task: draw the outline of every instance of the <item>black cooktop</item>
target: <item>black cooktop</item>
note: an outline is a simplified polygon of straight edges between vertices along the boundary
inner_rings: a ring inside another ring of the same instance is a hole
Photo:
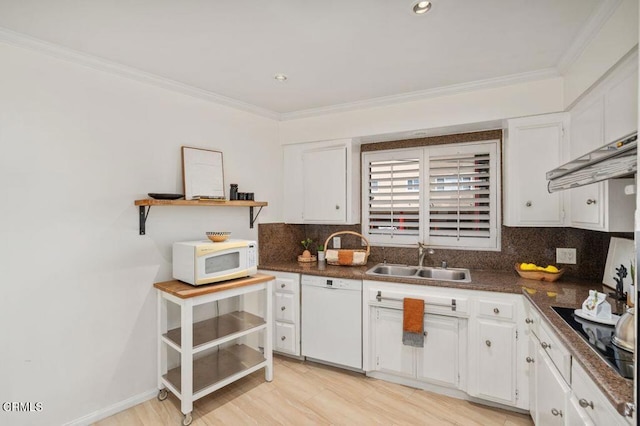
[[[605,325],[587,320],[576,316],[573,308],[556,307],[552,307],[563,319],[566,323],[578,333],[589,345],[592,349],[624,378],[633,379],[634,370],[633,359],[633,353],[627,351],[617,347],[611,342],[614,332],[614,326]]]

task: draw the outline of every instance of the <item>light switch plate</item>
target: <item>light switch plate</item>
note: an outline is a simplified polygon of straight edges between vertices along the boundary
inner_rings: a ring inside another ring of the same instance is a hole
[[[577,254],[575,248],[556,248],[556,263],[561,264],[577,264]]]
[[[333,248],[336,249],[340,249],[341,247],[341,238],[339,237],[333,237]]]

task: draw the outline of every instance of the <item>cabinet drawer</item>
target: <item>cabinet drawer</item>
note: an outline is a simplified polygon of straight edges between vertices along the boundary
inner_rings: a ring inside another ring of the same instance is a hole
[[[540,345],[550,357],[556,367],[559,371],[561,375],[567,383],[571,383],[571,356],[567,349],[561,344],[559,340],[552,331],[548,329],[548,325],[544,323],[539,326],[539,335]]]
[[[274,290],[278,292],[290,292],[294,293],[298,292],[299,285],[298,284],[299,280],[291,278],[286,278],[278,277],[275,281]]]
[[[513,304],[509,303],[489,300],[481,300],[478,302],[479,310],[479,315],[486,318],[490,318],[508,320],[514,320],[514,315],[515,309]]]
[[[579,406],[577,409],[581,415],[586,415],[597,425],[602,425],[606,424],[610,425],[625,424],[624,419],[614,408],[600,391],[581,366],[576,363],[572,364],[572,381],[571,385],[574,396],[578,402]]]
[[[274,332],[275,343],[274,341],[275,350],[279,351],[293,354],[297,354],[296,349],[297,345],[295,337],[295,325],[287,323],[275,322],[275,334]]]
[[[286,293],[276,292],[274,298],[275,308],[275,317],[276,321],[282,321],[295,322],[295,305],[296,299],[295,295],[290,293]]]

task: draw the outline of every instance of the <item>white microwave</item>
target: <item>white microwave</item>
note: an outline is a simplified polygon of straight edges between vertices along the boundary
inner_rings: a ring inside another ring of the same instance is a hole
[[[257,243],[253,241],[233,239],[224,242],[196,241],[177,242],[173,244],[173,278],[194,285],[201,285],[254,275],[257,271]]]

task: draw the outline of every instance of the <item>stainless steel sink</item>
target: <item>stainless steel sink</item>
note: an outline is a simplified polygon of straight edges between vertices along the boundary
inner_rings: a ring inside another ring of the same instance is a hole
[[[449,281],[456,282],[471,282],[470,271],[467,269],[453,268],[420,267],[405,265],[396,265],[378,264],[366,272],[366,275],[413,278],[427,280]]]
[[[411,276],[415,275],[418,271],[418,267],[413,267],[402,265],[392,265],[380,264],[366,272],[376,275],[380,275],[403,276]]]

